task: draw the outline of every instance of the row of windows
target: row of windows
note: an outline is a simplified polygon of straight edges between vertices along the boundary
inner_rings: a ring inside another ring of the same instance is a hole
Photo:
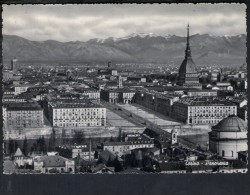
[[[192,113],[188,116],[195,117],[212,117],[227,116],[231,114],[234,114],[234,112],[226,112],[212,113],[199,113],[195,112],[197,113]]]
[[[83,120],[77,119],[54,119],[54,122],[58,121],[61,122],[76,122],[87,121],[88,123],[88,121],[92,122],[96,121],[103,120],[103,118],[97,118],[93,119],[92,120],[90,119]]]
[[[100,123],[70,123],[66,122],[68,123],[54,123],[54,126],[65,127],[75,127],[90,126],[102,126],[103,124],[99,122]]]
[[[81,113],[71,112],[70,113],[66,112],[63,112],[59,113],[53,113],[58,116],[59,115],[63,116],[67,115],[71,116],[72,115],[92,115],[101,114],[105,114],[102,112],[94,112],[90,113],[92,112],[88,113],[90,112],[85,113]]]
[[[152,144],[139,144],[135,145],[131,145],[119,146],[108,146],[107,149],[111,149],[111,147],[113,151],[121,150],[119,151],[128,150],[134,148],[140,148],[153,147]]]
[[[221,113],[224,112],[233,112],[236,110],[230,109],[226,109],[222,110],[221,109],[217,110],[190,110],[189,113],[208,113],[221,112]]]
[[[194,106],[189,108],[192,110],[205,110],[203,109],[208,110],[210,110],[213,109],[211,110],[216,109],[234,109],[237,107],[235,106]]]
[[[74,119],[72,120],[79,119],[91,119],[106,118],[105,115],[93,115],[89,116],[83,115],[78,116],[80,115],[75,115],[73,116],[69,115],[63,116],[65,115],[61,116],[63,115],[58,115],[54,116],[54,119],[68,119],[66,120],[70,119]]]
[[[219,122],[219,120],[220,122],[222,118],[216,119],[211,119],[205,120],[207,119],[203,120],[202,119],[200,120],[196,120],[191,118],[190,120],[189,118],[189,123],[192,124],[214,124]]]
[[[66,109],[54,109],[56,113],[57,112],[61,112],[65,111],[68,112],[72,112],[76,111],[77,112],[81,112],[86,111],[84,112],[88,111],[86,112],[99,111],[103,111],[106,109],[102,108],[79,108],[81,109],[77,108],[70,108]]]

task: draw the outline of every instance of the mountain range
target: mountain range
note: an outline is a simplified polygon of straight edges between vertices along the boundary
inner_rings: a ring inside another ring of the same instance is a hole
[[[63,61],[68,62],[72,61],[87,62],[105,62],[110,61],[119,62],[152,63],[157,63],[174,64],[179,65],[183,59],[186,45],[186,37],[171,35],[162,36],[151,33],[147,34],[142,33],[138,34],[134,34],[121,38],[114,38],[112,37],[104,39],[91,39],[87,41],[61,42],[53,40],[41,41],[33,41],[14,35],[3,35],[3,58],[5,62],[15,57],[20,61]],[[190,43],[193,59],[197,65],[209,65],[213,64],[222,65],[241,65],[246,62],[246,35],[244,34],[233,36],[215,36],[207,34],[195,34],[190,36]]]

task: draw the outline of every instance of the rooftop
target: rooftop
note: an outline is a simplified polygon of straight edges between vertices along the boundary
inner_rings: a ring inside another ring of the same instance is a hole
[[[247,125],[245,121],[237,116],[233,115],[231,115],[222,120],[216,125],[212,127],[212,130],[223,132],[238,132],[247,131]]]
[[[20,148],[19,148],[15,151],[17,152],[13,155],[16,157],[17,156],[23,156],[23,154]]]
[[[219,97],[186,97],[181,99],[176,103],[180,103],[185,104],[189,106],[233,106],[237,105],[235,103],[230,101],[225,98]]]
[[[44,162],[44,167],[64,167],[66,163],[64,162],[68,161],[68,159],[58,155],[54,155],[56,156],[45,156],[41,157],[38,161],[40,161]]]
[[[77,99],[73,101],[71,99],[67,99],[61,100],[61,99],[59,100],[53,100],[49,102],[49,106],[50,105],[54,108],[102,108],[104,107],[100,104],[94,103],[89,100],[85,99]]]
[[[4,104],[7,108],[8,111],[26,110],[43,110],[40,106],[40,105],[34,102],[17,102],[13,103],[14,102],[10,103],[6,103]]]

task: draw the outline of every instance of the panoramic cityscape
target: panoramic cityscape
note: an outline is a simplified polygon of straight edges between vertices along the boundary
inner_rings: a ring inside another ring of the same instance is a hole
[[[159,12],[147,12],[152,19],[151,26],[143,28],[135,22],[126,26],[132,32],[127,31],[123,34],[112,34],[118,24],[122,26],[124,18],[118,18],[114,28],[103,30],[104,37],[85,34],[86,38],[82,41],[72,32],[72,38],[55,15],[51,18],[62,26],[57,30],[64,32],[57,39],[51,35],[27,28],[23,31],[14,29],[23,29],[27,22],[21,22],[18,15],[25,12],[22,7],[5,6],[3,10],[3,18],[8,18],[10,23],[3,23],[3,90],[2,103],[4,144],[3,148],[4,158],[4,174],[60,174],[64,173],[71,174],[85,173],[94,174],[102,173],[109,174],[184,173],[247,173],[248,148],[247,139],[248,124],[247,109],[247,84],[246,39],[245,22],[238,32],[232,27],[227,29],[228,33],[214,29],[203,28],[192,20],[193,10],[197,9],[197,15],[204,7],[195,5],[186,8],[181,5],[168,5],[164,8],[154,5]],[[179,13],[182,23],[175,33],[170,27],[160,30],[165,22],[154,24],[155,13],[165,15],[164,9],[176,9],[185,10],[184,16]],[[132,5],[117,5],[109,11],[115,15],[137,14],[141,15],[140,4],[133,10]],[[48,15],[57,10],[60,15],[65,7],[69,6],[72,15],[77,13],[78,9],[72,5],[58,6],[42,6],[41,14]],[[237,22],[237,12],[245,20],[244,6],[233,4],[226,6],[235,11],[232,18]],[[103,13],[103,18],[97,20],[85,15],[87,25],[93,21],[99,20],[109,26],[109,13]],[[11,8],[17,13],[14,19],[21,23],[14,28],[12,27]],[[220,5],[211,5],[207,8],[219,13],[223,12]],[[89,32],[98,28],[90,26],[82,31]],[[34,15],[38,22],[44,22],[44,17]],[[81,5],[83,9],[95,9],[95,6]],[[50,31],[50,22],[46,20],[49,25],[44,29]],[[69,25],[70,31],[77,31],[73,27]],[[25,10],[33,10],[32,4]],[[78,21],[73,16],[71,21]],[[31,14],[23,17],[31,18]],[[148,9],[143,4],[142,9]]]

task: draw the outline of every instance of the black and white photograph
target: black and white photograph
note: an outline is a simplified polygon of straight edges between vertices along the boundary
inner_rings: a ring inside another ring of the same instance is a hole
[[[3,57],[2,76],[3,174],[179,174],[246,173],[248,156],[247,77],[247,46],[246,5],[238,3],[204,4],[182,4],[108,4],[2,5],[2,12],[2,53]]]

